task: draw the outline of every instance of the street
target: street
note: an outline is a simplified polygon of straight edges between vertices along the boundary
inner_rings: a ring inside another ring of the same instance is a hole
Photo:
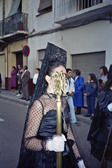
[[[21,141],[24,124],[26,113],[27,111],[27,107],[24,105],[18,104],[13,102],[0,99],[0,118],[5,120],[0,122],[0,168],[16,168],[18,161],[19,154]]]
[[[16,168],[18,161],[20,148],[22,135],[23,131],[24,123],[27,110],[28,107],[25,105],[23,105],[6,100],[0,99],[0,168]],[[90,145],[88,141],[86,140],[87,138],[87,136],[90,126],[88,123],[81,122],[81,126],[72,126],[74,134],[78,144],[79,149],[84,160],[86,165],[86,168],[100,168],[101,163],[96,159],[92,156],[90,154]],[[108,167],[109,168],[111,168],[112,166],[109,162]]]

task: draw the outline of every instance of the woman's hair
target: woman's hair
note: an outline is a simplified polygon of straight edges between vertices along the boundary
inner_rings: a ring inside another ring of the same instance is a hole
[[[15,66],[12,66],[12,68],[16,69]]]
[[[111,63],[108,74],[108,79],[112,78],[112,65]]]
[[[56,68],[60,66],[66,67],[64,65],[64,64],[58,61],[56,62],[55,63],[53,66],[49,67],[47,72],[46,75],[51,76],[52,76],[53,73],[55,68]]]
[[[81,71],[79,69],[75,69],[74,68],[73,73],[75,72],[77,76],[80,76],[81,75]]]
[[[40,71],[40,68],[39,68],[34,69]]]
[[[109,88],[112,87],[112,78],[110,79]]]
[[[95,75],[92,73],[89,74],[91,78],[92,81],[93,79],[93,83],[97,84],[97,80]]]
[[[72,69],[68,68],[66,70],[67,74],[69,71],[72,71]]]
[[[104,70],[103,71],[103,72],[105,76],[108,72],[108,70],[106,66],[103,66],[99,68]]]
[[[104,89],[104,91],[109,89],[112,85],[112,65],[111,63],[108,74],[108,79],[105,85],[103,91]]]

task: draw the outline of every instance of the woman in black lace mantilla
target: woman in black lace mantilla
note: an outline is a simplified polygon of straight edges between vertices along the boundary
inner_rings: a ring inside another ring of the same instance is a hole
[[[56,96],[53,91],[53,89],[52,76],[57,72],[61,72],[66,73],[65,67],[66,61],[66,51],[63,50],[57,47],[52,44],[48,43],[48,44],[45,55],[39,75],[32,98],[30,104],[26,118],[21,147],[19,162],[17,168],[55,168],[56,166],[56,152],[58,151],[62,151],[63,153],[63,168],[84,168],[84,165],[77,147],[76,142],[71,129],[69,115],[69,108],[67,104],[66,100],[63,96],[61,99],[62,99],[62,126],[62,132],[63,136],[57,136],[56,129],[57,122],[56,115]],[[46,86],[46,80],[47,82],[47,89]],[[79,165],[83,165],[82,167]]]

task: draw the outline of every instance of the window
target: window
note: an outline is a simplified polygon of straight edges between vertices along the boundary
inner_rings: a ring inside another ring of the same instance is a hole
[[[76,0],[77,11],[87,8],[91,7],[100,3],[102,3],[102,0]]]
[[[38,12],[41,14],[48,12],[52,10],[52,0],[40,0],[40,2]]]
[[[38,50],[39,56],[39,64],[38,62],[39,68],[41,68],[42,62],[44,58],[45,54],[45,49],[41,50]]]

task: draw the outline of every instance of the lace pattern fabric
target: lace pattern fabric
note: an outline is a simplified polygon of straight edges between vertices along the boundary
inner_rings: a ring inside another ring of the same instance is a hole
[[[42,107],[41,103],[37,100],[36,100],[33,105],[29,113],[29,117],[27,125],[24,139],[24,143],[25,147],[31,150],[36,151],[40,151],[42,148],[42,144],[41,146],[42,140],[40,140],[36,138],[37,134],[42,118],[43,114],[42,113]]]
[[[43,94],[39,99],[34,101],[33,105],[29,113],[29,115],[28,120],[24,137],[24,146],[28,149],[32,150],[33,151],[40,151],[44,148],[45,151],[45,140],[41,139],[39,139],[37,135],[39,131],[42,120],[43,122],[43,117],[47,117],[46,116],[49,112],[50,111],[55,110],[55,114],[56,112],[56,97],[49,94]],[[76,142],[71,129],[70,124],[67,120],[68,118],[69,117],[68,114],[69,111],[68,111],[66,99],[62,97],[62,108],[64,112],[65,120],[66,121],[67,121],[67,138],[68,140],[72,140],[74,143],[72,147],[74,154],[76,158],[80,157],[79,151],[77,147]]]
[[[74,143],[72,147],[74,154],[76,158],[77,160],[77,158],[81,158],[77,145],[74,137],[70,126],[70,123],[68,127],[67,138],[68,140],[72,140]]]

